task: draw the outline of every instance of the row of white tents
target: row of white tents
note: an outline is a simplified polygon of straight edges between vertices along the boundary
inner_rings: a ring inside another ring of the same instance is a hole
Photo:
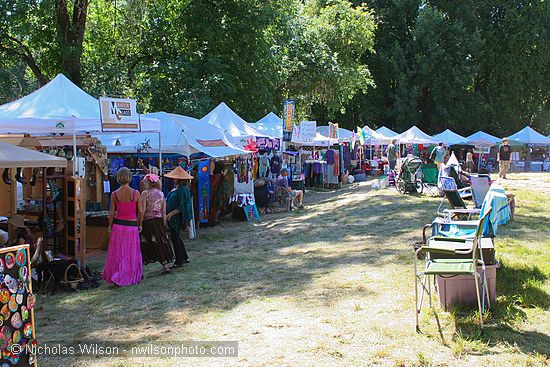
[[[283,121],[276,114],[270,113],[255,123],[248,123],[229,108],[226,104],[222,103],[201,119],[164,112],[151,113],[140,115],[141,132],[127,133],[102,133],[98,99],[91,96],[60,74],[40,89],[15,101],[0,106],[0,134],[29,134],[38,135],[61,134],[90,134],[99,138],[111,153],[135,153],[140,146],[147,145],[150,153],[161,152],[189,155],[200,152],[212,157],[221,157],[247,153],[243,148],[251,137],[283,138]],[[500,143],[501,139],[481,131],[465,137],[448,130],[433,136],[428,135],[415,126],[400,134],[385,127],[374,130],[365,125],[360,131],[360,140],[357,132],[339,128],[338,140],[329,139],[329,126],[319,126],[314,140],[306,144],[295,139],[298,134],[293,134],[294,142],[306,145],[329,146],[340,141],[362,140],[367,144],[386,144],[395,138],[399,143],[434,144],[442,142],[448,145],[466,144],[480,146],[492,146]],[[550,145],[550,138],[543,136],[529,126],[508,137],[513,144]]]

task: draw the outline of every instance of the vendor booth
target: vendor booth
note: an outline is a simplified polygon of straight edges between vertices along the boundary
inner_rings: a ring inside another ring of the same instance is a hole
[[[512,159],[513,161],[512,169],[516,171],[532,171],[539,172],[545,170],[550,170],[550,161],[548,157],[550,143],[550,139],[539,133],[535,130],[528,126],[508,137],[510,144],[515,147]]]
[[[100,101],[85,92],[60,73],[47,84],[30,94],[15,101],[0,106],[0,134],[5,134],[2,139],[11,141],[18,140],[17,144],[35,148],[57,156],[64,162],[65,170],[42,170],[42,176],[50,193],[48,208],[55,215],[47,215],[37,218],[44,229],[45,246],[64,252],[65,256],[76,258],[83,264],[85,260],[86,238],[86,221],[84,217],[87,209],[107,209],[105,193],[109,193],[109,186],[104,184],[108,169],[106,150],[90,133],[102,132],[111,112],[118,112],[122,105],[129,106],[134,102],[134,109],[128,107],[129,116],[137,121],[131,125],[130,131],[139,130],[143,132],[159,132],[160,123],[158,119],[139,115],[135,110],[135,101],[127,100],[121,103],[108,101],[100,105]],[[29,170],[23,174],[30,180],[20,190],[30,201],[27,205],[27,211],[31,211],[36,201],[30,178],[38,177],[36,170]],[[121,123],[120,130],[127,126]]]

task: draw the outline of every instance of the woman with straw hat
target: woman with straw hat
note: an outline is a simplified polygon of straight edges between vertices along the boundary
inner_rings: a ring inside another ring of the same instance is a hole
[[[175,180],[176,186],[169,194],[167,198],[167,221],[176,259],[175,263],[173,267],[176,268],[180,267],[185,263],[189,263],[189,258],[182,240],[180,236],[180,231],[183,227],[183,224],[188,222],[193,219],[193,212],[190,192],[187,184],[193,177],[181,167],[179,166],[164,176]]]

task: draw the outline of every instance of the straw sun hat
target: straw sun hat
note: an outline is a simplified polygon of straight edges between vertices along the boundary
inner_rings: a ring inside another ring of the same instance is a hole
[[[180,166],[179,166],[175,168],[175,169],[168,173],[163,176],[165,177],[175,179],[185,180],[188,179],[194,179],[194,177],[192,176],[187,172]]]
[[[25,226],[25,221],[23,216],[19,215],[14,215],[8,219],[8,224],[18,228],[24,228]]]

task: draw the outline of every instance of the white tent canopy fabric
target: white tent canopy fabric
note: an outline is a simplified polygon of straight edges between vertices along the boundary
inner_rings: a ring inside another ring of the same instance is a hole
[[[88,132],[102,132],[101,126],[99,101],[82,90],[63,75],[59,74],[47,84],[30,94],[12,102],[0,106],[0,133],[52,134],[57,133],[64,133],[68,134]],[[159,120],[141,117],[141,131],[159,131]]]
[[[488,147],[493,146],[497,144],[501,141],[501,139],[489,134],[482,131],[477,131],[479,132],[474,133],[466,138],[466,143],[470,145],[479,146],[486,146]]]
[[[387,138],[392,138],[398,135],[398,133],[384,126],[383,126],[379,128],[375,131],[381,134]]]
[[[388,144],[392,141],[392,137],[388,137],[381,133],[377,131],[370,128],[370,127],[366,125],[361,129],[365,132],[366,136],[366,143],[369,144]]]
[[[512,135],[508,136],[510,142],[522,144],[543,145],[550,145],[550,139],[537,132],[537,131],[528,126]]]
[[[271,112],[265,116],[261,119],[255,123],[250,123],[249,125],[259,132],[274,137],[282,139],[283,135],[283,123],[282,119],[272,112]]]
[[[347,129],[343,128],[338,128],[338,140],[341,141],[351,141],[352,137],[354,133],[351,131]],[[329,126],[317,126],[316,130],[318,134],[322,135],[324,137],[328,138],[330,134],[330,130]]]
[[[266,133],[260,132],[240,117],[223,102],[222,102],[208,114],[199,120],[200,125],[205,123],[216,126],[230,135],[242,144],[243,141],[251,137],[274,137],[272,136],[266,136]]]
[[[317,132],[315,137],[312,142],[305,142],[300,140],[298,132],[299,126],[295,126],[292,136],[291,142],[303,146],[319,146],[328,147],[339,143],[337,139],[331,139],[327,137],[322,135]]]
[[[160,120],[161,124],[162,148],[162,153],[175,153],[188,156],[195,153],[203,153],[213,158],[244,154],[248,152],[234,145],[230,136],[220,129],[211,125],[205,126],[199,123],[197,119],[191,117],[163,112],[146,114],[146,117]],[[97,136],[107,148],[109,153],[136,153],[138,148],[146,142],[152,147],[146,152],[153,153],[159,152],[159,133],[111,134],[98,134]]]
[[[11,168],[56,167],[60,167],[67,168],[67,159],[50,155],[4,142],[0,142],[0,168]]]
[[[449,129],[446,129],[446,130],[440,133],[433,136],[433,139],[439,141],[437,142],[442,142],[447,145],[453,145],[466,144],[466,138],[456,133]]]
[[[398,143],[405,144],[434,144],[438,142],[431,137],[431,136],[425,133],[416,126],[412,126],[411,128],[404,132],[395,136],[394,138],[397,139]]]

